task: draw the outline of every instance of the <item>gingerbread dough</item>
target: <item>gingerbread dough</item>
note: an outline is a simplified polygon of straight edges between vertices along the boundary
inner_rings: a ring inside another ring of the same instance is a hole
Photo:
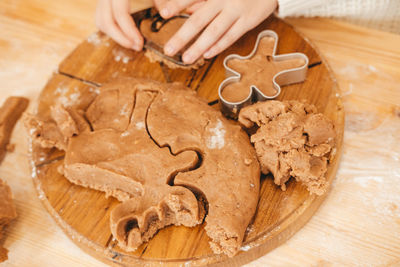
[[[146,40],[150,41],[162,49],[169,39],[179,30],[182,25],[186,22],[187,18],[181,17],[173,17],[172,19],[166,20],[161,19],[159,16],[155,16],[155,17],[142,20],[140,24],[140,30]],[[197,69],[205,63],[204,59],[200,58],[192,64],[188,65],[180,65],[176,64],[151,50],[152,49],[147,49],[145,53],[146,57],[148,57],[151,62],[162,62],[172,69],[178,68],[193,69]],[[192,41],[181,50],[183,51],[189,47],[194,42]],[[157,31],[152,31],[152,24],[157,26]],[[153,24],[155,20],[158,23]],[[180,55],[179,52],[177,58]]]
[[[11,221],[17,217],[16,209],[12,200],[12,194],[10,189],[8,185],[6,184],[0,179],[0,241],[2,240],[2,236],[4,229]],[[0,247],[0,262],[4,261],[8,259],[7,254],[7,249],[6,249],[1,246]]]
[[[148,240],[160,229],[171,224],[178,225],[193,226],[202,222],[205,216],[206,230],[211,239],[211,247],[217,253],[225,253],[232,257],[240,248],[246,228],[254,214],[258,199],[260,171],[255,152],[245,132],[225,119],[219,112],[214,110],[187,88],[174,84],[163,84],[148,80],[126,79],[103,86],[100,94],[82,114],[87,120],[89,127],[84,127],[63,107],[55,106],[52,121],[44,122],[34,116],[29,119],[28,127],[42,126],[33,130],[33,141],[43,145],[43,136],[50,137],[51,133],[44,133],[46,123],[56,125],[56,129],[50,128],[67,139],[63,169],[64,176],[73,183],[103,191],[123,202],[112,211],[110,221],[111,231],[121,247],[129,251],[134,250],[140,245]],[[60,141],[54,139],[54,146]]]
[[[335,137],[336,135],[333,123],[322,114],[316,112],[316,108],[312,105],[297,101],[267,101],[265,102],[260,102],[242,109],[239,114],[239,121],[245,128],[250,129],[256,128],[257,130],[251,137],[251,142],[254,143],[259,161],[261,165],[261,169],[264,174],[272,173],[274,177],[274,182],[284,190],[286,188],[285,184],[291,176],[304,184],[311,193],[321,195],[326,191],[327,183],[325,175],[329,158],[334,155]]]
[[[0,164],[3,159],[6,153],[12,147],[9,143],[13,129],[16,123],[29,104],[29,100],[25,98],[21,97],[8,97],[0,110]],[[12,194],[9,186],[0,179],[0,241],[2,238],[2,234],[5,227],[17,216],[15,207],[12,200]],[[0,262],[7,260],[7,249],[0,246]]]
[[[227,61],[227,66],[232,69],[240,73],[241,77],[239,82],[231,83],[225,86],[222,92],[222,96],[226,101],[233,102],[238,102],[242,101],[248,97],[251,91],[251,87],[256,86],[265,96],[272,96],[276,94],[276,90],[273,86],[273,77],[279,72],[285,70],[303,66],[305,62],[303,59],[296,58],[282,61],[273,60],[272,56],[273,52],[273,48],[276,41],[273,37],[265,37],[260,40],[258,47],[254,56],[249,59],[237,59],[235,58]]]
[[[21,97],[8,97],[0,110],[0,164],[3,159],[6,153],[9,143],[12,131],[16,123],[29,104],[29,100],[25,98]]]

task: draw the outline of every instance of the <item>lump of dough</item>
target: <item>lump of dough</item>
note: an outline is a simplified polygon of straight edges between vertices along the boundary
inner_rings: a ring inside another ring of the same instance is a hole
[[[316,113],[316,108],[304,102],[296,101],[268,101],[257,103],[253,105],[243,108],[240,112],[238,119],[242,126],[249,129],[254,127],[258,130],[251,136],[251,142],[254,144],[259,161],[261,165],[261,171],[265,174],[272,173],[275,184],[279,185],[283,190],[287,189],[285,183],[292,177],[304,184],[310,192],[320,195],[326,191],[327,183],[325,176],[327,169],[328,160],[335,144],[335,137],[336,135],[333,123],[320,113]]]
[[[190,90],[180,85],[159,83],[151,80],[133,79],[123,79],[102,86],[100,93],[85,110],[73,111],[61,106],[54,106],[51,110],[51,117],[46,120],[31,115],[26,122],[34,142],[46,147],[56,146],[66,151],[62,169],[63,175],[72,183],[104,192],[122,202],[112,210],[110,218],[110,228],[120,247],[128,251],[132,251],[151,238],[158,230],[171,224],[191,227],[206,221],[205,229],[210,239],[210,246],[215,253],[224,253],[231,257],[240,250],[246,229],[255,212],[259,194],[260,167],[257,160],[255,151],[247,135],[237,123],[230,122]]]

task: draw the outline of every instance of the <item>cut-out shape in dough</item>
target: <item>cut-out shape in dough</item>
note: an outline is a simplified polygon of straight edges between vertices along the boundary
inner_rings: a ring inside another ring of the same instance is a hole
[[[61,135],[67,137],[63,173],[67,179],[76,184],[103,191],[119,199],[122,203],[112,210],[110,220],[111,231],[121,247],[128,251],[134,250],[140,245],[148,240],[160,229],[171,224],[193,226],[202,222],[206,213],[206,230],[211,239],[211,247],[217,253],[225,253],[232,256],[239,250],[246,228],[254,214],[258,199],[260,170],[254,150],[245,132],[237,125],[226,120],[220,112],[214,110],[187,88],[174,84],[163,84],[147,80],[126,79],[103,86],[99,94],[85,112],[72,112],[62,107],[53,107],[53,121],[44,122],[34,117],[29,120],[29,126],[42,125],[32,131],[34,142],[45,143],[43,139]],[[43,133],[44,129],[57,130],[57,135]],[[81,114],[81,119],[75,118],[71,115]],[[46,128],[47,123],[56,127]],[[87,118],[88,128],[83,125]],[[56,144],[59,140],[54,140],[52,144]]]
[[[276,55],[278,37],[276,33],[267,29],[259,34],[253,51],[248,56],[230,55],[224,59],[224,66],[230,76],[222,82],[219,88],[219,96],[221,100],[223,111],[228,115],[236,117],[241,108],[256,101],[271,99],[277,97],[280,93],[282,86],[303,81],[306,76],[308,61],[308,57],[301,53],[295,53]]]

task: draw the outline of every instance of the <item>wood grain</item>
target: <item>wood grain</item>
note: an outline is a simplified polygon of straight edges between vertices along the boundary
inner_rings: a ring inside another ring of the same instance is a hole
[[[161,230],[148,242],[132,253],[125,252],[118,248],[110,233],[109,224],[110,211],[119,202],[112,198],[106,199],[103,193],[72,184],[56,171],[62,162],[62,155],[55,151],[45,151],[33,146],[34,171],[36,175],[34,179],[40,198],[51,215],[73,241],[83,249],[101,260],[123,265],[138,264],[146,264],[156,266],[161,264],[176,265],[188,263],[193,265],[220,264],[240,265],[255,259],[276,247],[289,238],[309,220],[326,196],[310,195],[302,185],[293,181],[289,182],[287,191],[283,192],[273,184],[271,177],[262,177],[260,198],[254,220],[247,230],[241,252],[231,259],[223,255],[214,255],[208,245],[208,238],[204,230],[204,224],[191,228],[173,226]],[[282,53],[299,51],[307,54],[311,63],[306,82],[283,87],[283,92],[279,99],[305,99],[314,104],[335,123],[338,138],[336,157],[330,162],[327,175],[329,183],[334,180],[341,153],[344,124],[344,115],[337,86],[326,64],[311,45],[309,44],[289,26],[275,17],[271,17],[218,57],[206,63],[204,67],[198,70],[170,70],[159,64],[149,62],[143,54],[124,49],[102,34],[95,33],[77,47],[59,66],[59,74],[54,74],[45,87],[39,99],[38,115],[45,118],[49,116],[49,107],[56,102],[72,101],[72,96],[78,96],[73,99],[80,107],[86,105],[78,98],[85,92],[95,92],[97,86],[120,77],[127,76],[146,77],[161,81],[180,81],[210,101],[216,100],[218,84],[226,77],[221,62],[228,53],[246,54],[252,50],[257,33],[262,29],[268,28],[276,31],[280,37],[278,53]]]

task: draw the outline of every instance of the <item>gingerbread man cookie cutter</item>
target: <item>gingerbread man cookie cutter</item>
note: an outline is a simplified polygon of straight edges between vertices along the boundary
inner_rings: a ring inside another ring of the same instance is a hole
[[[229,76],[219,85],[218,92],[221,105],[221,109],[224,114],[230,117],[236,118],[241,108],[255,102],[268,100],[276,98],[281,92],[281,86],[289,85],[296,83],[303,82],[306,78],[309,60],[305,54],[299,52],[277,55],[276,53],[278,42],[278,37],[277,33],[271,30],[264,30],[258,34],[258,36],[254,48],[250,54],[246,56],[242,56],[235,54],[228,55],[223,61],[223,65],[226,71],[226,76]],[[298,67],[287,69],[280,71],[273,76],[272,83],[276,91],[276,94],[270,96],[265,94],[255,85],[251,85],[248,96],[243,100],[236,102],[228,101],[223,97],[222,92],[227,85],[241,81],[242,74],[227,66],[228,61],[235,59],[245,60],[252,58],[256,53],[260,42],[263,37],[271,37],[275,40],[271,57],[274,62],[295,59],[304,59],[304,64]]]

